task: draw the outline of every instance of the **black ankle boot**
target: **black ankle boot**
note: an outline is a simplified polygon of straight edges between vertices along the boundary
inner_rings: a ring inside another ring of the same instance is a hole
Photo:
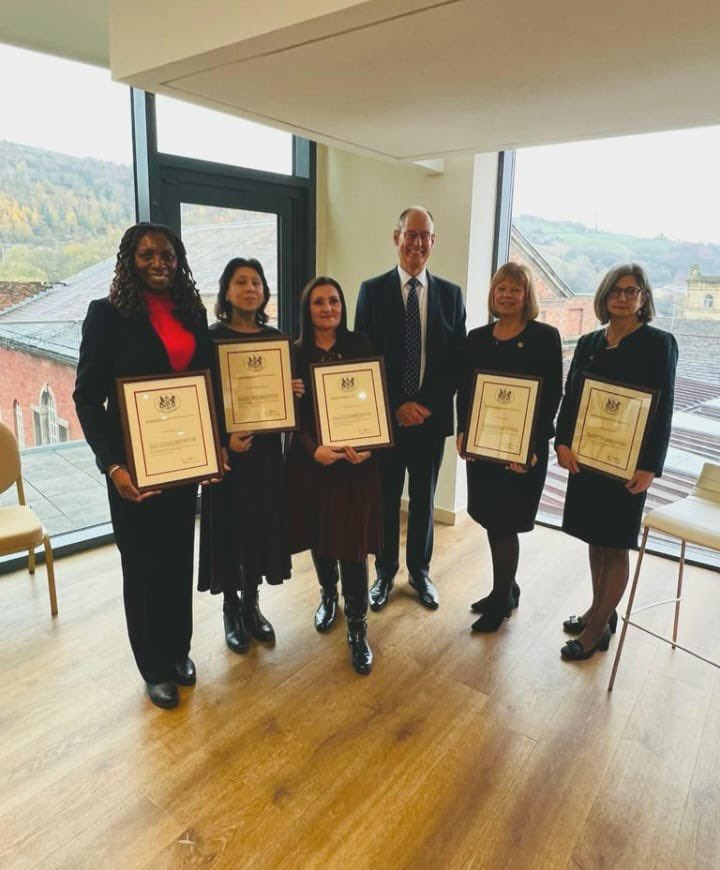
[[[364,617],[356,618],[352,618],[348,617],[347,622],[348,631],[347,636],[348,643],[351,655],[351,661],[353,669],[359,674],[364,675],[371,672],[373,660],[373,655],[367,641],[367,622]]]
[[[314,625],[316,630],[321,633],[327,632],[335,622],[337,614],[338,597],[337,590],[328,590],[322,587],[321,594],[321,599],[314,616]]]
[[[272,625],[262,613],[259,607],[259,599],[257,586],[247,592],[243,591],[242,602],[242,614],[245,625],[249,633],[257,640],[261,642],[273,644],[276,640],[275,632]]]
[[[226,644],[233,652],[240,654],[247,652],[249,648],[249,636],[244,622],[239,600],[235,599],[226,599],[223,605],[223,616]]]

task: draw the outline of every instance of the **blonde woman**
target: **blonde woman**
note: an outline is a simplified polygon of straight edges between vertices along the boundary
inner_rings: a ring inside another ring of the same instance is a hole
[[[549,439],[554,435],[553,423],[562,392],[562,360],[560,335],[554,327],[537,321],[539,308],[530,271],[525,266],[510,262],[500,267],[491,280],[488,304],[494,322],[470,332],[464,344],[463,367],[458,398],[458,451],[460,449],[469,406],[473,370],[480,369],[510,375],[534,375],[542,378],[538,415],[530,463],[526,466],[515,463],[505,464],[477,459],[467,463],[468,511],[471,517],[487,530],[493,565],[493,588],[489,595],[471,605],[473,612],[482,614],[471,626],[475,632],[495,632],[518,604],[521,590],[515,578],[519,557],[518,533],[532,531],[546,475]]]

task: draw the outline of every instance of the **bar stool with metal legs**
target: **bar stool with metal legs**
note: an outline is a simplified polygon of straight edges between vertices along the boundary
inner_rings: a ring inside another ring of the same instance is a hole
[[[686,542],[720,551],[720,465],[705,463],[693,490],[686,498],[648,512],[644,521],[644,532],[622,628],[608,687],[609,692],[613,688],[627,631],[630,625],[647,633],[716,667],[720,668],[720,663],[707,658],[699,653],[677,643],[677,638],[685,559]],[[656,602],[633,609],[643,559],[650,530],[655,530],[681,539],[681,545],[676,598]],[[640,612],[667,603],[675,603],[674,625],[671,638],[656,633],[634,621],[631,617]]]

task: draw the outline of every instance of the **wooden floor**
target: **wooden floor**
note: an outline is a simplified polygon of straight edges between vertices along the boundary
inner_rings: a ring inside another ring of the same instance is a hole
[[[433,575],[443,599],[439,612],[421,609],[401,576],[386,610],[369,618],[376,667],[369,677],[357,677],[350,669],[342,624],[323,637],[311,628],[317,592],[307,555],[297,559],[295,578],[280,589],[262,589],[263,609],[275,625],[279,640],[274,650],[253,646],[246,656],[233,655],[223,644],[219,599],[197,594],[193,654],[200,678],[196,689],[182,689],[182,705],[174,711],[157,710],[146,699],[127,644],[121,604],[118,558],[112,546],[57,563],[60,617],[50,619],[43,568],[33,582],[22,572],[0,578],[0,639],[4,677],[0,707],[0,868],[173,868],[189,866],[236,868],[720,868],[720,681],[716,670],[631,629],[614,693],[606,694],[612,652],[577,665],[560,661],[561,618],[584,607],[589,586],[584,545],[544,528],[521,538],[521,607],[495,636],[471,636],[468,603],[488,588],[488,554],[483,531],[467,519],[454,527],[438,527]],[[690,568],[680,635],[720,659],[720,575]],[[672,596],[675,564],[650,557],[642,600]],[[648,613],[647,623],[666,629],[671,619],[670,607]]]

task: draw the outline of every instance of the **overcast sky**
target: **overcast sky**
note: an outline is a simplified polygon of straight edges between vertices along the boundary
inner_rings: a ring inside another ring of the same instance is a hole
[[[720,243],[720,169],[720,126],[700,129],[520,150],[517,159],[514,213],[578,221],[590,227],[651,237],[662,233],[674,239]],[[109,72],[0,44],[0,138],[77,156],[91,156],[126,164],[132,163],[128,87],[111,82]],[[158,103],[160,148],[198,157],[281,171],[291,171],[288,135],[218,113],[166,100]],[[182,143],[182,149],[173,148],[172,143]]]

